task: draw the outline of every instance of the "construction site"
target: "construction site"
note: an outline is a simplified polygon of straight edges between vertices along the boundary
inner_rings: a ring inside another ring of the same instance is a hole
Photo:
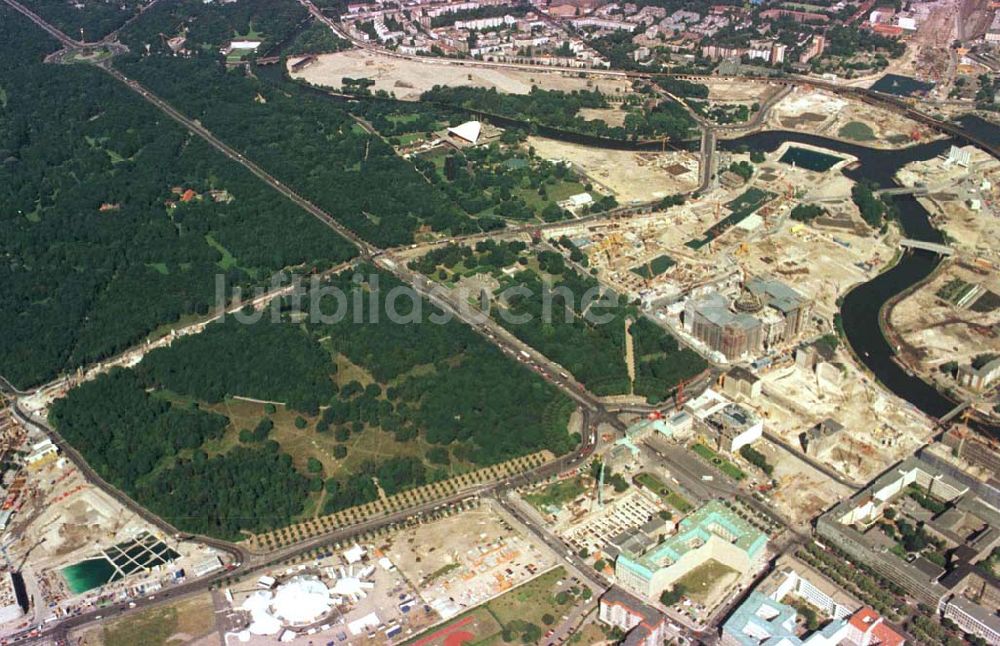
[[[476,508],[411,528],[389,536],[381,548],[406,579],[415,585],[423,602],[441,619],[449,619],[468,609],[495,597],[531,579],[556,565],[557,557],[552,551],[516,529],[494,502],[487,500]]]
[[[850,198],[852,183],[838,171],[854,161],[851,157],[838,154],[834,165],[824,171],[815,171],[780,161],[793,146],[785,144],[758,164],[751,182],[733,181],[716,189],[703,198],[648,215],[634,215],[627,220],[575,225],[570,221],[562,230],[589,256],[590,266],[597,269],[599,280],[655,309],[673,304],[692,289],[715,284],[722,285],[747,275],[771,274],[815,301],[815,313],[830,322],[838,309],[836,300],[853,285],[872,278],[895,253],[893,235],[873,239]],[[792,208],[800,203],[820,203],[827,214],[807,224],[789,218]],[[735,162],[749,163],[749,155],[720,152],[720,168]],[[797,143],[796,150],[815,150]]]
[[[612,195],[622,204],[659,200],[669,195],[689,192],[697,188],[699,163],[697,153],[684,151],[640,152],[614,150],[569,143],[531,135],[526,142],[541,158],[568,163],[579,173],[585,176],[591,183]]]
[[[846,349],[840,347],[831,352],[824,348],[807,347],[797,351],[794,362],[762,373],[762,395],[751,403],[764,417],[766,430],[771,434],[856,483],[864,483],[892,464],[912,453],[932,436],[933,428],[926,417],[904,402],[890,395],[857,368]]]
[[[1000,353],[1000,339],[997,332],[1000,327],[1000,274],[984,263],[953,259],[945,262],[931,281],[893,306],[888,318],[898,349],[898,358],[917,373],[947,389],[960,388],[953,373],[958,366],[970,365],[976,357]]]
[[[842,139],[876,148],[897,148],[936,138],[936,133],[927,127],[916,123],[901,115],[873,105],[805,85],[796,86],[792,91],[773,106],[765,122],[767,127],[776,129],[795,130],[828,137]]]
[[[42,441],[35,444],[27,464],[8,490],[8,497],[16,500],[9,509],[17,512],[6,526],[2,550],[9,567],[21,573],[27,594],[35,600],[25,618],[26,624],[43,622],[51,617],[63,617],[110,602],[150,593],[188,577],[201,576],[224,568],[224,555],[204,546],[166,536],[143,520],[124,508],[106,493],[87,481],[71,463]]]
[[[557,71],[469,67],[452,64],[446,59],[409,60],[366,50],[352,50],[335,53],[318,55],[309,65],[294,68],[297,59],[291,58],[288,63],[292,78],[305,80],[310,84],[338,89],[342,87],[345,78],[364,78],[374,81],[371,91],[383,90],[399,99],[414,101],[419,100],[421,94],[437,85],[494,88],[501,92],[513,94],[527,94],[534,85],[544,89],[570,92],[576,90],[597,90],[607,95],[623,95],[631,90],[631,81],[623,75],[619,77],[598,76],[591,78],[582,73]]]
[[[985,262],[984,268],[1000,259],[1000,229],[997,225],[997,218],[1000,213],[997,202],[1000,191],[1000,161],[973,146],[953,147],[946,153],[928,160],[911,163],[898,172],[897,177],[903,186],[926,187],[926,194],[918,195],[918,199],[929,212],[936,227],[947,232],[949,245],[970,262]]]

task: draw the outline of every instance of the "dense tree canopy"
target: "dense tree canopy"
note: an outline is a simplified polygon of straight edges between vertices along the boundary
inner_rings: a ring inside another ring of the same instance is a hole
[[[151,386],[167,389],[212,403],[220,402],[227,395],[239,395],[287,403],[291,408],[314,413],[333,396],[334,390],[330,375],[335,369],[327,352],[298,326],[288,322],[272,322],[268,316],[253,324],[244,323],[231,314],[222,322],[210,324],[203,333],[182,338],[170,347],[156,350],[147,355],[139,367],[140,372]]]
[[[581,108],[599,108],[608,106],[606,99],[600,92],[584,90],[569,92],[532,88],[529,94],[525,95],[499,93],[493,88],[437,86],[421,95],[422,100],[534,122],[543,125],[565,130],[615,139],[661,137],[677,140],[690,138],[697,124],[683,106],[671,101],[664,101],[651,108],[633,110],[626,116],[624,126],[610,126],[600,119],[586,120],[578,114]]]
[[[72,38],[89,42],[98,41],[112,31],[121,27],[128,20],[139,12],[143,5],[148,4],[149,0],[72,0],[22,0],[23,4]]]
[[[152,53],[171,53],[165,41],[169,38],[180,35],[186,36],[185,47],[190,50],[216,52],[230,41],[240,36],[260,39],[264,42],[258,51],[265,53],[274,45],[286,39],[298,25],[308,18],[308,12],[300,3],[289,0],[240,0],[236,2],[205,2],[201,0],[172,0],[158,2],[138,19],[121,31],[121,40],[133,51],[145,51],[147,46]]]
[[[247,285],[283,267],[297,265],[329,266],[352,256],[355,250],[312,217],[169,120],[100,70],[82,65],[43,65],[40,59],[53,47],[26,19],[5,6],[0,9],[0,88],[6,88],[0,111],[0,254],[6,259],[0,266],[0,373],[22,387],[46,381],[62,370],[105,358],[134,344],[160,325],[176,321],[184,314],[205,314],[215,303],[215,274],[226,273],[230,285]]]
[[[480,227],[431,185],[381,138],[366,133],[343,107],[293,84],[276,86],[244,76],[240,71],[229,71],[213,56],[198,56],[188,59],[153,56],[135,56],[115,62],[129,75],[135,77],[263,167],[369,241],[384,247],[410,243],[417,228],[424,226],[457,234],[479,231]]]

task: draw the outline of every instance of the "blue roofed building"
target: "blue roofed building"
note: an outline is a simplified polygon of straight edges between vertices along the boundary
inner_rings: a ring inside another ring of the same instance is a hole
[[[643,553],[623,551],[615,561],[616,581],[625,589],[646,599],[655,599],[687,573],[712,560],[727,566],[742,574],[752,571],[764,561],[768,536],[727,508],[721,501],[713,500],[680,521],[676,533]]]
[[[820,629],[809,633],[799,624],[797,611],[794,607],[781,603],[758,591],[754,591],[747,598],[734,612],[723,626],[721,643],[725,646],[830,646],[842,643],[851,632],[847,619],[832,620]]]

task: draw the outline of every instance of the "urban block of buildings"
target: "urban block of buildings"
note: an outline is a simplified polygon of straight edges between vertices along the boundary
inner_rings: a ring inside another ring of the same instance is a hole
[[[743,447],[752,444],[763,436],[763,420],[752,410],[725,397],[710,387],[696,398],[686,404],[685,409],[691,416],[694,422],[694,429],[714,442],[718,450],[733,454]]]
[[[991,643],[1000,643],[1000,619],[995,612],[1000,603],[1000,582],[985,568],[975,567],[979,562],[988,557],[1000,542],[1000,512],[977,494],[970,485],[978,483],[967,476],[958,479],[946,470],[919,457],[910,457],[890,469],[865,489],[834,507],[818,519],[816,528],[821,540],[844,552],[854,561],[864,564],[905,591],[908,595],[958,624],[966,632],[977,635]],[[890,507],[946,546],[949,557],[945,568],[921,555],[903,558],[888,547],[880,527]],[[923,508],[905,494],[916,491],[942,504],[943,511],[935,513]]]
[[[666,627],[667,622],[664,614],[616,587],[611,587],[599,599],[599,620],[605,624],[622,631],[626,635],[619,643],[623,646],[659,646],[664,643],[667,634]]]
[[[723,624],[721,643],[725,646],[758,646],[762,644],[788,646],[903,646],[905,639],[877,613],[848,595],[818,572],[791,556],[785,555],[779,559],[773,572],[759,584]],[[811,607],[823,624],[815,630],[809,630],[799,609],[804,606]]]
[[[614,563],[616,579],[623,588],[645,599],[655,599],[683,576],[695,568],[711,560],[717,561],[743,574],[752,571],[762,563],[767,551],[768,537],[717,500],[712,500],[679,522],[676,533],[660,543],[640,553],[633,553],[623,550]]]

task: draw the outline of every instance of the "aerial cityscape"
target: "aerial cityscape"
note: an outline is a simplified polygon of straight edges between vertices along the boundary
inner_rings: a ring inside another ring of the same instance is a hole
[[[362,645],[1000,646],[1000,2],[976,0],[0,0],[0,644],[99,646]]]

